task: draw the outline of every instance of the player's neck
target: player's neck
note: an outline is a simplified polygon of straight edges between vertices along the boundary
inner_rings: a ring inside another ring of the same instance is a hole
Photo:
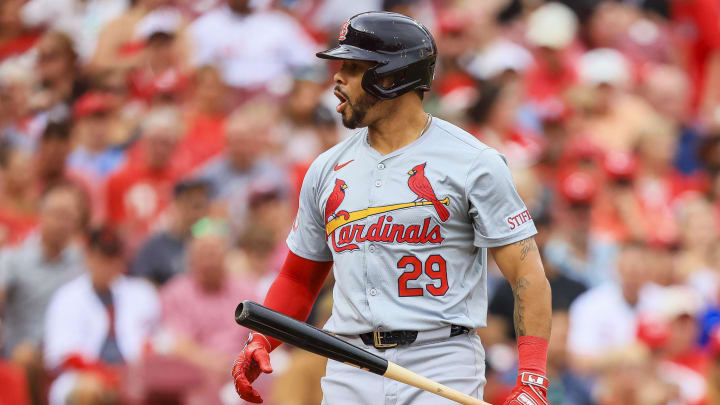
[[[419,102],[411,102],[397,103],[395,107],[387,115],[368,126],[368,140],[372,148],[378,151],[380,154],[385,155],[401,148],[413,142],[420,136],[428,121],[429,116],[422,108],[422,104]]]

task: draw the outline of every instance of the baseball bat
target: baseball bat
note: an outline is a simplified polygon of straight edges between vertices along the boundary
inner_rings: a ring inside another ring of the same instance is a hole
[[[248,328],[297,347],[328,358],[419,388],[465,405],[489,405],[489,404],[417,374],[407,369],[385,359],[353,345],[311,325],[301,322],[249,300],[245,300],[236,307],[235,318],[237,323]]]

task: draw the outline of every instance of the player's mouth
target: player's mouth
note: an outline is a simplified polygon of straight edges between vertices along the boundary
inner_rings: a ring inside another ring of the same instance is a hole
[[[336,88],[333,92],[335,96],[339,99],[340,103],[336,106],[336,110],[338,113],[342,113],[348,103],[348,97],[342,93],[337,89]]]

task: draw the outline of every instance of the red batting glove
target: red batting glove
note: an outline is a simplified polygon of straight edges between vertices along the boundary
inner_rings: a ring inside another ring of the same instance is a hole
[[[269,352],[271,351],[271,345],[268,339],[264,335],[257,333],[251,333],[242,352],[237,358],[233,366],[232,373],[236,390],[243,400],[254,403],[262,403],[263,401],[259,394],[251,385],[261,373],[272,373],[272,368],[270,364]]]
[[[547,393],[549,381],[546,376],[546,362],[548,342],[542,338],[531,336],[523,336],[518,339],[519,367],[519,371],[516,385],[511,394],[505,401],[503,405],[549,405],[547,398]]]

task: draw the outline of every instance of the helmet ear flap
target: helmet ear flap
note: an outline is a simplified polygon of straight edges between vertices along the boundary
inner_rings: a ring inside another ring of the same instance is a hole
[[[389,69],[389,66],[382,64],[376,65],[370,68],[364,73],[361,84],[364,90],[370,94],[382,100],[386,100],[398,97],[403,94],[415,89],[419,89],[425,91],[429,90],[429,85],[425,84],[430,82],[429,78],[432,67],[428,67],[426,63],[415,63],[395,70]],[[396,76],[394,81],[388,88],[381,85],[386,78]],[[414,78],[409,80],[408,78]]]

